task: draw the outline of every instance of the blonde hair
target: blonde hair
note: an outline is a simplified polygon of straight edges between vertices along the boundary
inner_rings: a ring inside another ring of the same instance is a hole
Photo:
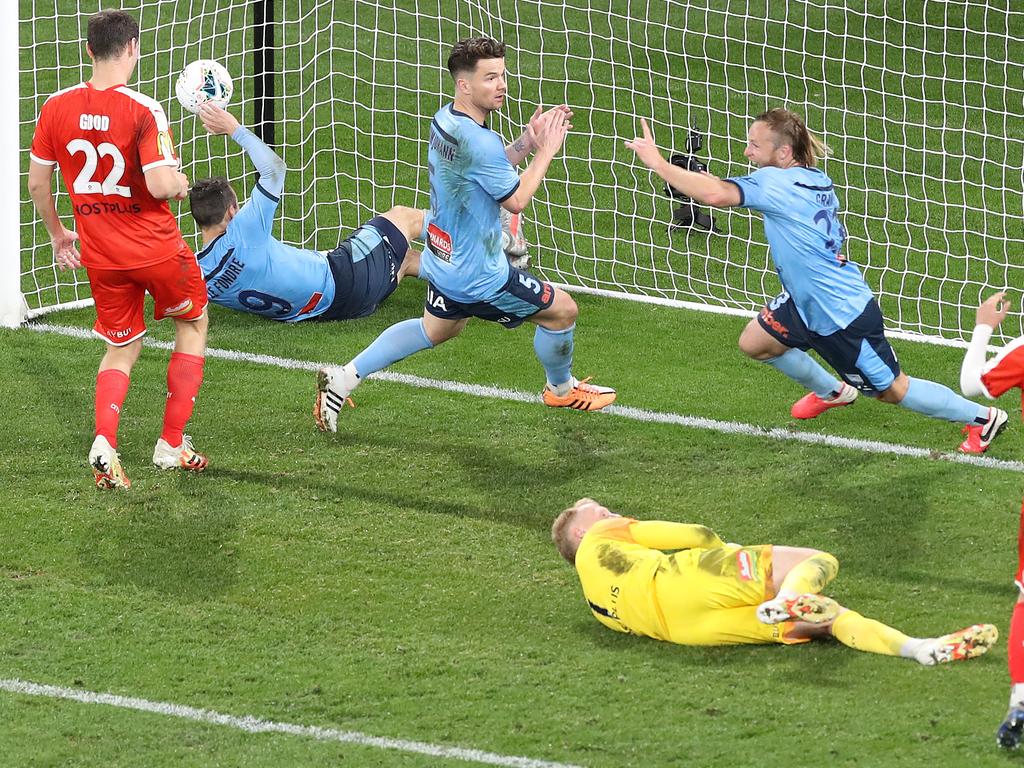
[[[798,163],[807,167],[815,167],[818,160],[829,154],[829,150],[819,138],[808,130],[802,118],[794,112],[784,108],[775,108],[762,113],[755,118],[755,122],[763,122],[776,136],[775,146],[788,145],[792,147],[793,157]]]
[[[593,501],[588,498],[581,498],[573,505],[565,509],[558,515],[553,523],[551,533],[552,539],[561,555],[571,564],[575,565],[575,558],[578,547],[578,542],[574,540],[572,533],[572,524],[575,519],[580,504]]]

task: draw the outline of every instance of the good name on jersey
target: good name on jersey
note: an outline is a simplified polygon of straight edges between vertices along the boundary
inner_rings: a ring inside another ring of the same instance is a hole
[[[91,130],[108,131],[110,128],[111,121],[109,116],[96,114],[80,114],[79,128],[83,130]]]

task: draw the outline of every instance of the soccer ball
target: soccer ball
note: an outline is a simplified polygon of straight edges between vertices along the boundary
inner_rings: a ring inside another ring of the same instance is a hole
[[[197,113],[200,106],[207,103],[223,108],[229,103],[233,90],[232,78],[223,66],[212,60],[197,60],[187,65],[179,76],[175,86],[176,96],[184,109],[192,113]]]

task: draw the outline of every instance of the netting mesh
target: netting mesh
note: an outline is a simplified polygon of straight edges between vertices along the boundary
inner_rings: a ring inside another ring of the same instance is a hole
[[[969,335],[975,305],[991,289],[1024,284],[1024,8],[1011,0],[898,4],[747,0],[569,0],[561,3],[499,0],[311,1],[276,4],[277,147],[291,169],[278,234],[287,241],[325,249],[372,214],[396,204],[428,205],[425,162],[428,120],[452,91],[444,63],[453,40],[486,32],[509,43],[510,100],[490,125],[511,140],[538,104],[568,103],[575,110],[574,129],[526,216],[537,271],[560,283],[751,311],[779,290],[758,218],[740,210],[716,213],[719,234],[667,229],[673,207],[658,180],[638,165],[623,142],[637,133],[637,116],[647,116],[663,149],[681,151],[692,126],[706,137],[702,157],[717,176],[749,173],[742,151],[751,116],[780,104],[799,111],[834,152],[823,167],[836,183],[850,237],[846,254],[863,267],[892,329],[953,340]],[[232,143],[206,134],[173,100],[173,77],[192,58],[217,58],[236,76],[234,107],[244,122],[252,121],[252,10],[244,0],[151,0],[122,4],[141,18],[144,56],[135,87],[165,104],[189,178],[223,172],[244,188],[253,181]],[[22,0],[22,123],[26,153],[35,113],[49,92],[82,80],[84,23],[99,3]],[[54,272],[47,239],[23,200],[23,289],[33,309],[88,296],[87,287]],[[188,215],[180,217],[186,237],[194,231]]]

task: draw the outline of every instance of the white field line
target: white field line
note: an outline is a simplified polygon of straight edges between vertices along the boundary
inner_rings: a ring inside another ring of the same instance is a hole
[[[614,405],[596,413],[650,423],[667,424],[728,434],[841,448],[869,453],[906,456],[1024,473],[1024,462],[997,459],[984,456],[937,452],[929,449],[895,443],[849,438],[818,433],[793,431],[783,428],[766,428],[746,423],[652,411],[628,406]],[[460,383],[386,371],[372,374],[369,378],[423,388],[515,402],[540,403],[540,394],[498,387]],[[316,371],[321,363],[229,350],[211,348],[206,351],[208,357],[268,365],[284,368]],[[82,328],[31,323],[28,328],[40,332],[50,332],[78,338],[98,339],[90,331]],[[173,349],[172,343],[148,339],[145,345],[162,349]]]
[[[0,679],[0,689],[11,693],[70,700],[90,704],[102,704],[119,708],[151,713],[209,724],[225,726],[251,733],[278,733],[311,738],[320,741],[345,743],[476,763],[514,768],[579,768],[572,765],[524,757],[503,755],[474,749],[439,745],[424,742],[373,736],[359,732],[271,721],[248,715],[240,717],[176,704],[34,683],[15,679]]]

